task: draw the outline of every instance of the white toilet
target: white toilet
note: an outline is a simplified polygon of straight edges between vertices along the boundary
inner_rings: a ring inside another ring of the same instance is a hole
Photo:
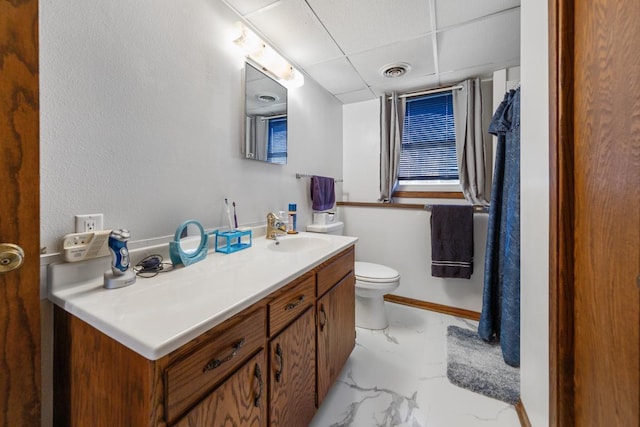
[[[367,329],[383,329],[389,326],[384,305],[383,296],[396,290],[400,283],[400,274],[394,269],[383,265],[366,262],[355,262],[356,294],[356,326]],[[312,232],[341,235],[344,228],[344,223],[338,221],[325,224],[312,224],[306,227],[308,232]]]

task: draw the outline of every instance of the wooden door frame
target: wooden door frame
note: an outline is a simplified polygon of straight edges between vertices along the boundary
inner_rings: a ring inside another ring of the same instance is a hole
[[[574,274],[573,270],[574,248],[574,232],[573,227],[575,215],[573,199],[574,189],[574,160],[573,156],[574,140],[573,118],[574,32],[574,0],[549,0],[549,48],[550,154],[549,281],[549,419],[550,427],[573,426],[574,414],[574,337],[573,333],[574,319]]]

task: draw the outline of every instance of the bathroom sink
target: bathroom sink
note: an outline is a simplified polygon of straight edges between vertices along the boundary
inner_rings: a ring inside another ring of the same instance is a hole
[[[277,240],[268,245],[268,249],[280,252],[304,252],[319,249],[328,246],[330,241],[321,237],[302,235],[289,235],[285,236],[278,236]]]

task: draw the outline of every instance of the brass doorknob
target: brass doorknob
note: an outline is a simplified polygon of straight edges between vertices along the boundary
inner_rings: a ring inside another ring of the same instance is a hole
[[[24,261],[24,253],[23,249],[19,246],[14,244],[8,243],[0,243],[0,273],[5,273],[17,269],[21,267]]]

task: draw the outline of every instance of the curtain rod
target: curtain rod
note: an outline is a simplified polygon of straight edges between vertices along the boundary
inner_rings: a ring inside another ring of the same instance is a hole
[[[459,90],[464,87],[460,85],[456,85],[454,86],[445,87],[439,88],[426,90],[422,91],[414,92],[398,95],[398,98],[405,98],[417,96],[437,93],[442,92],[455,90]],[[391,96],[386,99],[391,99]]]
[[[489,213],[489,206],[475,205],[473,207],[474,213]],[[428,204],[424,206],[424,209],[428,211],[432,211],[433,206],[434,205]]]
[[[296,173],[296,179],[299,179],[305,177],[312,177],[315,175],[307,174]],[[334,182],[343,182],[343,180],[341,179],[334,179]]]
[[[279,114],[281,115],[265,116],[259,116],[261,121],[272,120],[270,119],[286,118],[287,116],[287,114]]]

